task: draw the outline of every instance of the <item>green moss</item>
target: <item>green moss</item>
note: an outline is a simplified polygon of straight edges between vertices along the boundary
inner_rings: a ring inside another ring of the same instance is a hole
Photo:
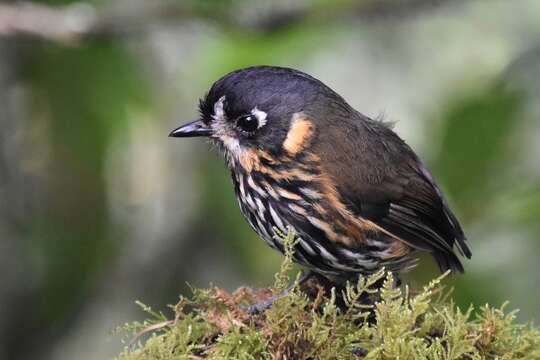
[[[205,289],[194,289],[192,299],[182,298],[174,308],[175,318],[170,320],[144,306],[142,307],[153,318],[142,323],[129,324],[121,328],[137,340],[137,344],[126,347],[118,359],[124,360],[145,359],[167,360],[178,359],[431,359],[540,359],[540,331],[531,325],[514,324],[515,312],[505,312],[505,306],[496,308],[486,305],[478,309],[471,307],[464,312],[455,306],[439,283],[443,277],[435,279],[413,296],[407,287],[395,288],[392,274],[381,271],[367,278],[360,278],[357,284],[350,284],[340,293],[334,289],[325,292],[321,287],[312,297],[300,291],[296,280],[294,289],[279,297],[269,309],[257,315],[250,315],[245,310],[248,305],[282,292],[290,281],[291,260],[294,237],[290,232],[284,239],[288,249],[286,258],[272,288],[255,291],[248,288],[241,288],[231,294],[219,288]],[[379,299],[373,304],[361,303],[366,295]],[[140,341],[142,335],[149,336],[144,343]],[[373,285],[382,283],[382,287],[374,290]]]

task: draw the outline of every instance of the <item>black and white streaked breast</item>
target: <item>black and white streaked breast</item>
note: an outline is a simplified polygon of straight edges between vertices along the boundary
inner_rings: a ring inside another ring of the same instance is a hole
[[[235,166],[231,168],[236,196],[242,213],[256,233],[271,247],[283,253],[283,246],[281,238],[275,232],[275,227],[285,234],[289,225],[293,227],[299,238],[294,254],[294,261],[318,272],[333,275],[348,273],[370,273],[385,264],[383,259],[389,248],[388,241],[383,237],[375,239],[370,239],[364,244],[349,248],[329,240],[324,230],[326,226],[320,213],[315,210],[317,203],[321,201],[320,193],[312,187],[316,184],[308,180],[310,176],[290,176],[291,172],[286,167],[286,163],[281,163],[276,171],[288,172],[289,176],[283,181],[269,175],[265,172],[254,170],[249,173],[243,171],[241,167]],[[392,263],[388,263],[387,267],[403,267],[403,263],[411,259],[394,259]]]

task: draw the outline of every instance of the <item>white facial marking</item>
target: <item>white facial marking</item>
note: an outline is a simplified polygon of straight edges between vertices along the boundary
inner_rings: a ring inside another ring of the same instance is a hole
[[[251,114],[255,116],[257,118],[258,122],[258,128],[260,128],[266,124],[267,120],[267,113],[258,109],[256,106],[253,110],[252,108]]]
[[[214,105],[214,113],[212,117],[214,121],[210,122],[214,133],[213,137],[221,140],[226,150],[225,155],[229,164],[233,163],[242,154],[244,150],[239,141],[231,130],[229,125],[227,122],[226,114],[224,108],[224,103],[226,99],[225,95],[220,97],[218,101]]]
[[[214,105],[214,114],[212,117],[216,120],[223,120],[225,116],[224,109],[224,102],[226,98],[227,97],[223,96],[219,98],[219,99]]]
[[[236,155],[241,153],[242,149],[240,145],[239,140],[230,136],[226,135],[219,136],[223,142],[225,146],[232,154]]]

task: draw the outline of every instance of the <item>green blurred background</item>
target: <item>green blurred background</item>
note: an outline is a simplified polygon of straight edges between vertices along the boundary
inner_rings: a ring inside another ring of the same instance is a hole
[[[354,107],[372,117],[382,116],[396,123],[396,131],[421,155],[445,190],[469,237],[473,258],[465,263],[466,275],[450,280],[458,305],[511,302],[512,308],[519,308],[521,321],[535,320],[540,314],[540,120],[540,2],[535,0],[449,1],[427,0],[300,1],[116,0],[87,2],[54,0],[30,3],[6,2],[0,5],[0,359],[96,359],[113,357],[123,348],[119,338],[108,334],[116,326],[143,316],[133,302],[138,299],[159,310],[176,301],[179,294],[190,292],[186,282],[202,287],[212,283],[231,289],[243,285],[263,286],[269,284],[281,258],[256,237],[240,215],[224,163],[204,141],[169,139],[169,130],[197,116],[197,102],[214,80],[230,70],[253,64],[292,66],[316,76],[345,97]],[[413,284],[420,284],[438,273],[429,258],[408,276]]]

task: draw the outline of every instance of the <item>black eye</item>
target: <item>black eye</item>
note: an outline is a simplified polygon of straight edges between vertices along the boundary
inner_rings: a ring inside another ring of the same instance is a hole
[[[247,115],[245,115],[238,118],[237,121],[237,125],[242,131],[249,132],[254,132],[258,127],[258,121],[257,117],[251,114]]]

